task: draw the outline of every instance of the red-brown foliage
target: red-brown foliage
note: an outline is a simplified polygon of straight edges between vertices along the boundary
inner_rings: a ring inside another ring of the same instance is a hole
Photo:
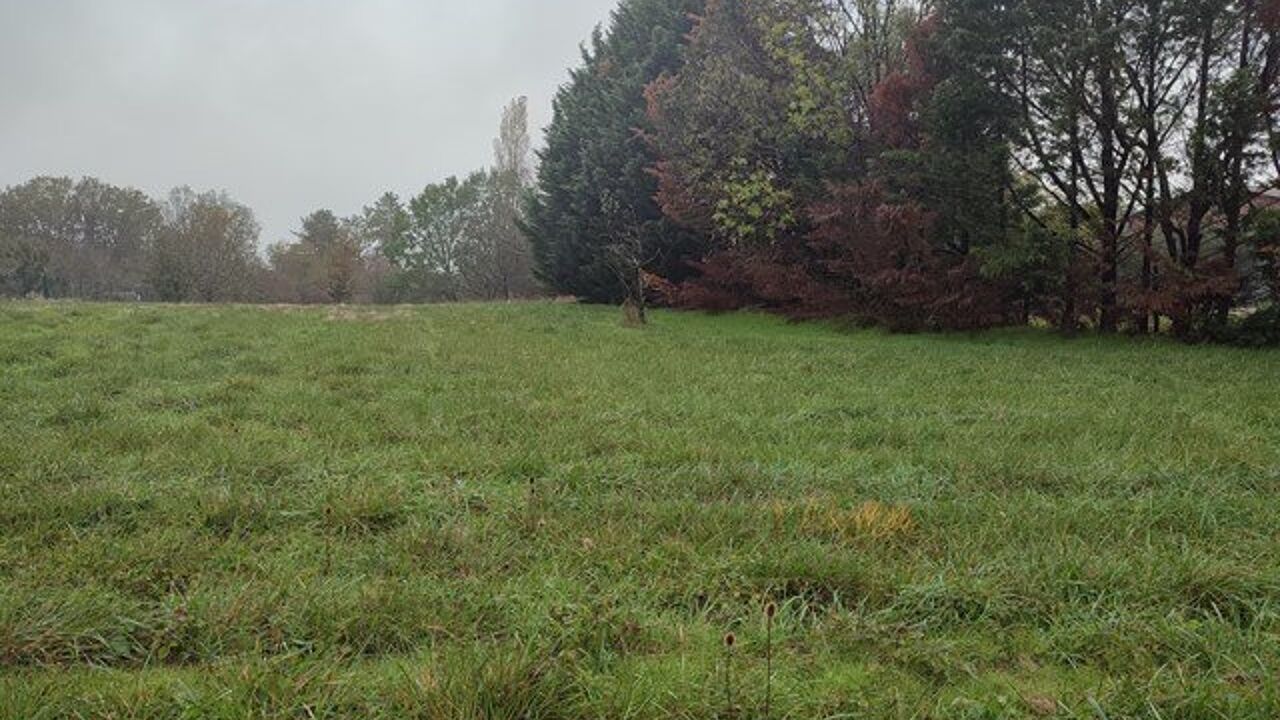
[[[916,147],[919,142],[919,129],[915,117],[915,106],[921,89],[917,81],[904,73],[893,73],[877,86],[870,98],[869,113],[872,132],[877,141],[889,148]]]
[[[878,183],[842,185],[831,189],[830,198],[810,208],[815,230],[805,239],[769,249],[720,251],[698,264],[699,278],[668,290],[667,299],[676,306],[718,311],[757,306],[799,319],[838,316],[852,317],[898,330],[973,329],[1007,323],[1011,317],[1001,288],[981,277],[975,260],[939,252],[929,242],[932,216],[915,203],[890,203]]]
[[[1149,256],[1157,279],[1152,288],[1143,288],[1135,280],[1122,287],[1122,304],[1136,315],[1154,315],[1169,317],[1180,332],[1191,331],[1206,319],[1213,317],[1219,308],[1228,306],[1240,289],[1241,281],[1237,272],[1220,256],[1200,262],[1195,268],[1188,268],[1155,249]]]
[[[1259,16],[1263,27],[1273,32],[1280,31],[1280,0],[1263,0],[1259,9]]]
[[[658,159],[649,172],[656,178],[658,186],[654,199],[665,215],[680,226],[705,234],[711,233],[713,209],[705,198],[698,193],[677,163],[669,158]],[[647,85],[644,92],[647,108],[646,112],[649,122],[656,131],[652,134],[642,133],[641,137],[659,154],[665,151],[657,137],[669,132],[666,104],[668,98],[679,82],[679,78],[664,74]]]
[[[817,256],[816,264],[828,283],[848,289],[855,312],[867,319],[900,330],[941,329],[972,329],[1002,324],[1010,319],[1001,289],[980,276],[976,260],[939,251],[930,241],[933,216],[915,202],[890,202],[879,184],[869,183],[832,187],[831,198],[814,206],[811,211],[815,227],[808,244]]]
[[[698,278],[677,286],[666,286],[663,297],[674,306],[713,311],[728,311],[747,308],[757,308],[779,313],[795,319],[808,319],[846,314],[852,309],[851,298],[837,289],[824,285],[816,279],[798,252],[729,249],[717,252],[695,266],[698,272]]]
[[[873,136],[878,142],[891,149],[918,148],[921,142],[921,132],[918,108],[932,91],[936,81],[927,66],[927,45],[937,31],[937,17],[930,17],[921,22],[913,31],[905,47],[907,66],[888,75],[874,88],[868,102],[868,115]]]
[[[717,250],[697,265],[698,278],[669,290],[666,297],[677,306],[714,310],[760,307],[798,318],[848,316],[902,330],[981,328],[1009,321],[1008,304],[1000,289],[980,275],[976,259],[942,252],[933,243],[934,215],[917,202],[891,200],[881,182],[867,181],[833,186],[821,200],[807,207],[808,234],[762,247]],[[907,64],[875,86],[868,102],[869,129],[875,150],[920,150],[925,143],[920,111],[936,82],[928,67],[928,46],[937,29],[937,20],[931,17],[914,30],[906,49]],[[668,216],[689,227],[706,227],[711,213],[674,163],[661,162],[653,169],[659,180],[658,202]],[[660,130],[666,120],[663,100],[680,81],[662,77],[648,88],[649,119]]]

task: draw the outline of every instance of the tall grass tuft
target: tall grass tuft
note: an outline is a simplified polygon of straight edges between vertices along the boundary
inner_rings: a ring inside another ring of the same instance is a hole
[[[773,673],[773,635],[774,623],[778,608],[775,602],[770,601],[765,604],[764,611],[766,630],[766,677],[764,711],[764,718],[767,720],[771,717]]]
[[[736,637],[733,632],[729,632],[723,637],[724,655],[724,681],[726,705],[726,711],[731,716],[735,714],[735,702],[733,682],[733,659],[736,642]]]

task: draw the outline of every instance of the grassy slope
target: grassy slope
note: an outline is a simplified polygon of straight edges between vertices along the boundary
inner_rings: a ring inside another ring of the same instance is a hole
[[[1030,332],[953,337],[895,337],[783,324],[767,318],[661,314],[647,331],[622,330],[613,311],[554,305],[339,311],[3,304],[0,315],[0,717],[404,717],[715,716],[727,705],[718,669],[723,632],[737,630],[734,694],[742,717],[757,713],[764,677],[760,602],[780,601],[775,716],[948,717],[1097,716],[1280,717],[1280,355],[1101,339],[1068,343]]]

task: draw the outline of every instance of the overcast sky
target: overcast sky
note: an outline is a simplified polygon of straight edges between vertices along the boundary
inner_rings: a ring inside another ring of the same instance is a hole
[[[617,0],[0,0],[0,187],[40,175],[89,175],[159,195],[178,185],[224,190],[254,209],[263,226],[263,244],[285,237],[303,214],[324,206],[342,215],[353,213],[388,189],[406,196],[430,182],[488,165],[502,106],[513,96],[528,95],[535,146],[550,116],[551,97],[579,56],[579,46],[607,16]]]

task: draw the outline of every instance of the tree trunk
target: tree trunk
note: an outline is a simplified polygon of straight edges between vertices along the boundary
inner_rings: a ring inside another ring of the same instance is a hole
[[[1102,195],[1099,209],[1102,221],[1100,244],[1102,263],[1102,304],[1100,322],[1100,331],[1113,334],[1117,329],[1119,318],[1118,298],[1121,192],[1124,167],[1117,154],[1120,111],[1113,74],[1111,52],[1101,52],[1098,58],[1097,75],[1100,104],[1097,120],[1100,146],[1100,161],[1102,177]]]
[[[642,303],[636,302],[635,298],[628,296],[624,302],[623,307],[623,324],[627,327],[641,327],[647,324],[647,313],[646,309]]]
[[[1080,141],[1080,125],[1078,111],[1073,109],[1070,121],[1070,173],[1068,189],[1068,199],[1069,225],[1071,232],[1068,245],[1066,274],[1064,292],[1064,304],[1061,331],[1065,337],[1072,338],[1078,334],[1079,326],[1079,313],[1077,303],[1076,265],[1077,259],[1076,243],[1078,242],[1077,234],[1081,224],[1079,207]]]
[[[1237,111],[1242,119],[1232,123],[1225,144],[1224,161],[1226,176],[1221,201],[1221,209],[1224,216],[1223,250],[1225,263],[1229,271],[1235,271],[1240,238],[1244,206],[1249,202],[1249,192],[1245,158],[1247,146],[1258,126],[1241,127],[1240,123],[1245,118],[1253,119],[1251,100],[1255,98],[1255,89],[1251,86],[1246,108]],[[1253,0],[1246,0],[1243,4],[1243,23],[1241,30],[1238,70],[1243,73],[1249,69],[1252,52],[1252,26],[1255,4]],[[1226,323],[1235,300],[1233,296],[1224,296],[1219,299],[1216,314],[1218,323]],[[1258,87],[1256,93],[1259,107],[1265,104],[1264,87]]]

